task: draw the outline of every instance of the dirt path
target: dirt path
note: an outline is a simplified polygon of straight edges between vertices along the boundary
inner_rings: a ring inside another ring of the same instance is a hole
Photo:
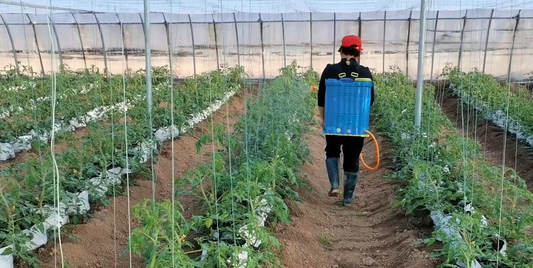
[[[395,181],[382,179],[392,165],[387,152],[382,149],[381,168],[376,171],[363,170],[356,190],[358,199],[351,207],[342,208],[335,204],[336,199],[327,196],[329,185],[324,164],[324,152],[325,140],[319,133],[318,127],[313,127],[313,133],[308,135],[308,144],[312,150],[311,163],[306,164],[303,169],[312,188],[312,191],[300,190],[303,203],[291,206],[293,222],[287,227],[279,227],[278,236],[285,248],[283,254],[283,266],[290,268],[300,268],[304,267],[321,268],[326,267],[351,268],[362,267],[391,268],[408,267],[417,268],[436,267],[436,260],[429,257],[429,250],[424,246],[415,244],[421,235],[431,229],[419,229],[400,211],[390,208],[398,185]],[[372,167],[375,163],[375,148],[373,142],[368,139],[363,150],[365,161]],[[382,148],[387,148],[383,140],[378,139]]]
[[[75,268],[88,267],[86,268],[130,267],[128,255],[122,256],[122,253],[127,247],[129,233],[127,212],[128,202],[127,197],[123,195],[115,198],[109,206],[96,211],[86,224],[72,225],[67,226],[68,235],[63,238],[63,253],[69,266]],[[200,156],[196,151],[195,143],[202,135],[211,132],[211,122],[227,124],[231,127],[244,112],[245,99],[252,97],[248,92],[242,96],[235,96],[212,117],[197,125],[193,130],[174,141],[175,178],[182,176],[184,172],[210,160]],[[155,172],[157,177],[156,188],[156,199],[170,199],[172,176],[171,172],[172,162],[171,142],[164,145],[155,167]],[[135,178],[137,185],[130,187],[130,202],[131,206],[144,199],[151,198],[152,194],[152,182],[144,178]],[[58,247],[54,247],[53,240],[48,245],[40,249],[39,257],[43,263],[42,268],[53,267],[57,262],[54,257],[54,252],[58,252]],[[191,214],[197,211],[198,206],[196,200],[178,200],[184,207],[186,214]],[[144,267],[141,258],[134,255],[133,262],[133,267]],[[132,228],[138,227],[138,222],[132,219]]]
[[[501,166],[503,162],[504,150],[505,143],[505,165],[516,170],[519,175],[524,179],[530,191],[533,191],[533,150],[527,145],[522,142],[517,140],[515,136],[509,132],[504,143],[505,136],[504,132],[501,128],[482,118],[475,115],[475,111],[471,108],[464,107],[463,113],[461,109],[460,101],[442,88],[437,93],[443,111],[447,114],[451,121],[455,123],[460,132],[462,131],[471,138],[475,139],[481,144],[481,148],[490,164],[497,166]]]

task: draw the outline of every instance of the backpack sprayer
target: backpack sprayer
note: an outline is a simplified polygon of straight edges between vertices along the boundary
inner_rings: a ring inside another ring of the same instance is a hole
[[[376,147],[376,156],[377,162],[374,167],[369,167],[364,161],[362,152],[359,157],[364,167],[370,170],[374,171],[378,169],[380,163],[379,146],[378,142],[374,135],[369,130],[370,114],[371,91],[373,83],[371,79],[367,78],[342,78],[340,79],[326,79],[325,83],[327,88],[325,102],[326,106],[324,120],[324,133],[328,135],[357,136],[355,137],[371,137]]]

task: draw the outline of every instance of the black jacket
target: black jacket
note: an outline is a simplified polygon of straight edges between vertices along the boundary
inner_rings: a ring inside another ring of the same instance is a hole
[[[328,64],[323,71],[320,80],[318,91],[318,107],[324,107],[325,103],[326,88],[325,84],[325,80],[332,78],[336,79],[340,79],[339,74],[346,73],[346,77],[350,77],[351,72],[355,72],[358,74],[358,78],[369,78],[373,80],[371,72],[368,68],[357,63],[356,59],[351,59],[349,66],[342,59],[340,62],[333,64]],[[374,101],[374,84],[371,90],[371,100],[370,104],[372,105]]]

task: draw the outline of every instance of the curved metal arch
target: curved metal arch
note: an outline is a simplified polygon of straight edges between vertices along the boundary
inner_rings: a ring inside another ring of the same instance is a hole
[[[383,49],[382,65],[382,69],[384,73],[385,71],[385,67],[386,51],[386,42],[385,44],[386,38],[387,18],[387,11],[384,11],[383,35],[382,39],[383,37],[382,43],[383,41],[382,51]]]
[[[84,48],[83,41],[81,33],[81,29],[80,28],[79,23],[74,15],[74,13],[70,12],[70,13],[72,16],[76,25],[78,32],[78,34],[80,42],[81,49],[82,51],[82,55],[84,63],[85,69],[89,68],[87,66],[87,64],[85,50]]]
[[[141,13],[138,13],[141,23],[141,24],[143,31],[143,35],[147,34],[146,33],[145,25],[144,22],[143,17]]]
[[[411,10],[408,19],[408,28],[407,33],[406,52],[406,66],[405,64],[406,70],[406,76],[409,76],[409,51],[411,35],[412,16],[412,12]]]
[[[283,13],[281,13],[281,19],[282,31],[282,35],[283,53],[283,57],[284,67],[288,66],[287,65],[286,48],[286,44],[285,29],[285,25],[284,20]]]
[[[169,58],[169,67],[171,72],[173,73],[173,68],[172,59],[173,57],[171,39],[170,35],[170,31],[169,27],[170,27],[169,23],[167,20],[164,12],[161,12],[163,17],[165,29],[166,31],[167,47]]]
[[[431,60],[432,58],[430,72],[430,79],[432,82],[433,78],[434,69],[435,55],[435,50],[436,44],[437,30],[439,18],[439,11],[437,11],[435,21],[434,31],[432,47],[432,53]]]
[[[190,14],[188,14],[189,23],[190,27],[191,36],[193,55],[193,69],[195,77],[197,73],[196,56],[196,50],[195,43],[194,32],[193,28],[192,19]]]
[[[61,47],[59,38],[58,34],[57,29],[55,26],[55,24],[52,19],[53,18],[48,15],[47,16],[50,22],[52,29],[54,32],[55,37],[57,46],[57,50],[59,57],[60,62],[60,66],[64,67],[63,58],[63,53]],[[53,46],[53,43],[52,44]]]
[[[93,13],[93,15],[97,23],[98,29],[99,29],[102,46],[103,51],[105,74],[107,75],[109,71],[108,67],[107,50],[105,44],[104,38],[102,30],[101,25],[98,18],[97,19],[96,13]]]
[[[219,57],[218,42],[217,30],[216,26],[216,22],[213,14],[212,16],[213,24],[214,36],[215,48],[217,64],[217,70],[220,70],[220,61]]]
[[[461,64],[463,45],[464,35],[464,31],[466,27],[467,17],[468,13],[468,9],[467,11],[466,9],[464,17],[462,18],[463,20],[463,24],[460,35],[460,44],[458,58],[458,68],[461,68]]]
[[[32,26],[34,33],[34,38],[40,62],[41,68],[41,73],[43,76],[45,75],[44,66],[41,53],[40,50],[39,44],[36,31],[35,25],[31,19],[29,15],[30,14],[26,14],[27,18],[28,18],[30,23]]]
[[[332,54],[333,62],[335,62],[336,58],[336,42],[337,38],[336,36],[337,30],[336,32],[337,25],[336,12],[334,12],[333,15],[333,43],[332,50],[333,48]]]
[[[490,35],[492,22],[495,10],[493,9],[492,8],[487,30],[486,41],[485,45],[483,62],[482,73],[485,73],[486,68],[486,64],[487,56],[488,46]]]
[[[361,39],[363,38],[362,35],[362,12],[359,12],[359,16],[357,20],[358,24],[358,35]],[[360,59],[360,64],[362,63],[362,59]]]
[[[310,24],[310,33],[309,31],[310,37],[310,67],[313,68],[313,15],[312,17],[313,13],[311,12],[309,12],[310,18],[309,22]]]
[[[508,69],[507,81],[510,82],[511,80],[511,75],[512,63],[514,48],[515,46],[516,34],[520,20],[520,17],[521,9],[520,9],[515,17],[516,19],[515,28],[514,26],[512,42],[510,52],[509,64]]]
[[[126,45],[125,33],[124,26],[118,15],[118,13],[116,13],[116,15],[120,28],[121,28],[122,44],[124,52],[124,57],[126,64],[126,70],[123,71],[127,73],[129,69],[128,56],[128,51]]]
[[[237,51],[238,65],[241,66],[241,62],[240,57],[241,53],[239,41],[238,27],[237,23],[236,16],[235,12],[233,12],[234,23],[235,27],[236,41],[237,47]]]
[[[362,12],[359,12],[359,15],[357,20],[358,24],[358,35],[360,38],[364,38],[362,36]]]
[[[265,60],[265,56],[264,39],[264,28],[263,30],[264,24],[262,20],[261,14],[259,13],[260,32],[261,49],[262,67],[263,79],[266,79]]]
[[[14,58],[15,62],[15,66],[17,71],[17,74],[20,74],[19,63],[14,42],[12,35],[12,34],[8,25],[1,14],[0,13],[0,18],[4,24],[4,25],[6,28],[7,33],[10,40],[11,45]]]

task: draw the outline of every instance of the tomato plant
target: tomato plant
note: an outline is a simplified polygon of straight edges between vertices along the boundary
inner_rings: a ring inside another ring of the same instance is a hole
[[[239,118],[232,133],[228,133],[225,126],[220,124],[213,126],[213,133],[203,136],[196,144],[199,152],[209,143],[221,149],[214,153],[211,161],[187,172],[186,176],[175,181],[178,196],[189,194],[196,195],[202,204],[203,210],[182,225],[196,231],[194,250],[204,252],[186,259],[175,257],[174,264],[184,267],[234,267],[241,264],[247,267],[256,267],[260,265],[271,267],[279,266],[279,262],[273,250],[280,247],[280,243],[264,226],[273,222],[290,223],[288,211],[284,198],[298,199],[296,188],[302,183],[298,177],[299,167],[307,158],[309,151],[302,137],[304,131],[313,118],[313,96],[305,79],[306,75],[298,72],[296,64],[281,70],[281,75],[272,81],[263,85],[256,97],[246,103],[246,113]],[[145,224],[137,229],[132,238],[136,249],[144,241],[151,241],[149,246],[158,245],[145,256],[148,265],[155,267],[172,264],[171,255],[162,256],[169,246],[164,237],[152,235],[160,232],[171,233],[168,227]],[[171,244],[177,252],[174,256],[181,256],[192,249],[177,241]],[[142,250],[137,250],[136,254],[147,254]],[[154,231],[156,227],[164,230]]]
[[[511,168],[502,173],[502,168],[490,165],[480,152],[480,145],[474,140],[465,137],[457,131],[435,101],[435,89],[430,85],[424,85],[422,123],[420,131],[415,130],[412,122],[414,113],[416,91],[411,81],[397,69],[393,68],[391,72],[375,75],[378,100],[372,112],[374,123],[380,134],[386,136],[391,142],[394,152],[397,170],[388,177],[400,179],[404,182],[404,187],[400,189],[396,204],[406,209],[407,214],[417,210],[429,210],[435,223],[439,222],[433,235],[425,241],[431,243],[437,240],[442,241],[444,246],[437,252],[443,257],[444,265],[454,265],[459,261],[467,263],[468,268],[475,259],[485,267],[493,267],[497,263],[502,267],[526,267],[530,264],[524,260],[533,257],[533,234],[526,232],[533,224],[533,196],[527,189],[523,180]],[[493,94],[481,85],[471,85],[471,89],[478,88],[487,95]],[[503,253],[499,253],[500,248],[496,245],[507,242],[507,250]]]

